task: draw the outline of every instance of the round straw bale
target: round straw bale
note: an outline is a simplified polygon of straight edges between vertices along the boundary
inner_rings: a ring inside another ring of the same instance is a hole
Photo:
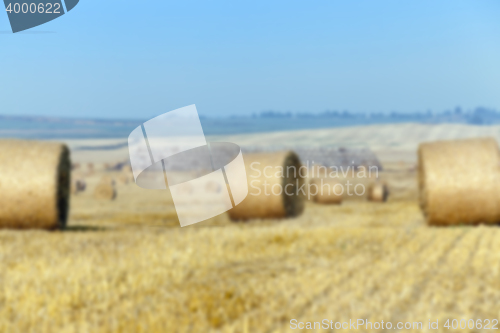
[[[387,184],[382,182],[372,182],[368,187],[367,191],[368,193],[367,198],[369,201],[378,202],[386,202],[388,198],[389,194],[389,190]]]
[[[228,211],[229,215],[232,220],[245,220],[255,218],[281,218],[297,216],[303,212],[306,189],[304,185],[304,181],[307,171],[304,166],[302,171],[299,156],[293,152],[289,151],[287,152],[248,154],[243,155],[245,163],[249,192],[247,196],[239,205]]]
[[[337,179],[333,178],[314,178],[309,181],[308,189],[311,198],[314,202],[322,204],[341,204],[344,190],[342,185]]]
[[[499,180],[500,158],[497,142],[492,138],[445,141],[421,144],[418,150],[418,159],[419,165],[418,170],[420,205],[429,225],[453,225],[465,223],[469,224],[490,223],[500,223],[500,184]]]
[[[94,198],[101,200],[114,200],[116,197],[117,193],[115,187],[115,183],[113,179],[110,178],[112,177],[107,176],[103,176],[100,181],[97,185],[94,191]]]
[[[66,224],[69,207],[70,181],[71,171],[70,153],[66,145],[55,143],[19,140],[0,140],[0,228],[17,228],[22,229],[33,228],[50,229],[63,228]]]

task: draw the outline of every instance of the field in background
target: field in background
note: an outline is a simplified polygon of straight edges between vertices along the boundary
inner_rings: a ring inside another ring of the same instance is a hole
[[[73,157],[82,164],[94,160],[96,172],[86,177],[87,191],[72,198],[69,227],[62,232],[0,230],[0,332],[288,332],[290,318],[305,321],[364,319],[388,322],[422,321],[424,330],[403,330],[418,332],[426,331],[428,320],[439,320],[441,330],[446,319],[498,319],[500,315],[500,244],[494,240],[500,236],[500,230],[495,226],[436,228],[427,227],[418,207],[414,150],[419,141],[409,142],[408,136],[391,137],[384,128],[378,132],[371,128],[364,128],[327,135],[317,130],[316,144],[326,141],[337,144],[354,140],[357,132],[364,133],[364,144],[377,152],[384,167],[381,178],[387,181],[391,190],[390,202],[383,204],[349,200],[338,206],[325,206],[308,202],[303,216],[287,220],[255,220],[244,223],[232,223],[225,214],[190,227],[180,228],[168,191],[143,190],[132,184],[118,184],[116,201],[98,201],[92,197],[93,188],[104,174],[115,177],[118,173],[104,171],[101,163],[122,161],[123,147],[112,150],[73,150]],[[234,137],[233,142],[270,142],[267,137]],[[436,137],[436,131],[431,128],[419,136]],[[299,133],[287,135],[303,142]],[[400,142],[396,148],[384,142]],[[89,143],[71,143],[72,147]]]

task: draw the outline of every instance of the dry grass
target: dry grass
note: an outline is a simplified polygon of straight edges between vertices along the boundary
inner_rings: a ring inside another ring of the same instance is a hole
[[[306,321],[328,318],[336,321],[361,318],[389,321],[427,321],[433,319],[457,318],[489,319],[498,318],[500,313],[500,271],[497,266],[500,259],[500,230],[495,227],[430,228],[425,226],[416,201],[397,200],[384,204],[353,201],[337,206],[327,206],[308,203],[304,215],[292,220],[259,220],[247,223],[231,223],[226,215],[189,227],[179,229],[167,191],[146,191],[131,185],[118,185],[117,201],[101,202],[92,198],[92,189],[99,177],[88,179],[89,190],[71,200],[73,208],[68,230],[61,232],[26,231],[0,231],[0,332],[288,332],[290,318]]]

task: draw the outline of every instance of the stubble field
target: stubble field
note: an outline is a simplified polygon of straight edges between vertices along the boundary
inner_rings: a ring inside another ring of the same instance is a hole
[[[72,198],[71,216],[67,230],[60,232],[30,231],[0,231],[0,332],[291,332],[290,320],[301,322],[329,320],[336,322],[363,319],[373,322],[423,322],[423,329],[401,330],[419,332],[426,331],[429,319],[439,321],[440,331],[448,331],[443,325],[447,319],[496,319],[500,317],[500,243],[495,241],[500,235],[497,227],[472,227],[432,228],[426,226],[417,204],[413,170],[390,168],[380,176],[397,185],[389,202],[382,204],[348,200],[339,206],[326,206],[308,202],[303,216],[288,220],[257,220],[244,223],[232,223],[225,214],[191,227],[179,228],[174,208],[166,191],[143,190],[132,184],[117,184],[118,196],[115,201],[98,201],[92,197],[92,189],[103,174],[99,171],[87,178],[89,190]],[[352,329],[342,331],[368,331],[364,328]],[[480,331],[475,328],[459,331]]]
[[[95,162],[96,170],[91,176],[84,176],[88,186],[84,193],[72,197],[70,218],[67,230],[56,232],[0,230],[0,332],[259,332],[293,332],[290,322],[321,322],[325,319],[340,323],[360,319],[386,323],[383,329],[347,328],[339,331],[467,332],[492,332],[494,319],[500,319],[500,241],[499,226],[427,227],[418,206],[415,167],[418,142],[469,136],[497,135],[497,128],[456,125],[424,125],[406,124],[277,133],[214,139],[253,146],[273,141],[276,145],[318,144],[372,147],[385,167],[379,176],[388,183],[391,193],[389,202],[380,204],[363,201],[345,201],[339,206],[320,205],[308,202],[304,212],[299,218],[284,220],[254,220],[244,223],[232,223],[225,214],[190,227],[180,228],[168,191],[143,190],[132,184],[118,184],[116,201],[102,201],[92,198],[93,189],[104,174],[117,178],[117,173],[102,171],[102,164],[127,160],[126,146],[112,150],[78,150],[79,146],[100,145],[109,146],[109,142],[69,142],[75,163]],[[474,320],[476,328],[450,329],[444,327],[447,319]],[[399,322],[423,322],[422,328],[394,329]],[[439,321],[439,330],[428,330],[428,321]],[[489,330],[484,329],[486,320],[490,321]],[[387,329],[387,322],[392,322],[393,329]],[[484,328],[476,327],[480,319]]]

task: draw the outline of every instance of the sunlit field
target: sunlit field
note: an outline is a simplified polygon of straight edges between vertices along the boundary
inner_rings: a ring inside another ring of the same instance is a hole
[[[424,322],[424,328],[403,331],[426,331],[429,319],[439,321],[439,331],[448,331],[443,325],[447,319],[494,319],[500,316],[500,243],[495,241],[500,235],[497,227],[463,227],[439,228],[426,226],[416,200],[415,173],[399,163],[380,175],[390,183],[407,185],[394,188],[390,201],[385,204],[346,200],[341,206],[307,203],[304,214],[297,218],[285,220],[256,220],[234,223],[225,214],[189,227],[179,228],[173,205],[167,191],[142,190],[133,184],[118,184],[116,201],[100,201],[92,197],[92,189],[105,172],[99,170],[87,178],[87,191],[72,197],[71,216],[67,230],[58,232],[1,230],[0,235],[0,282],[0,332],[291,332],[290,320],[301,322],[331,320],[340,322],[361,319],[389,322]]]

